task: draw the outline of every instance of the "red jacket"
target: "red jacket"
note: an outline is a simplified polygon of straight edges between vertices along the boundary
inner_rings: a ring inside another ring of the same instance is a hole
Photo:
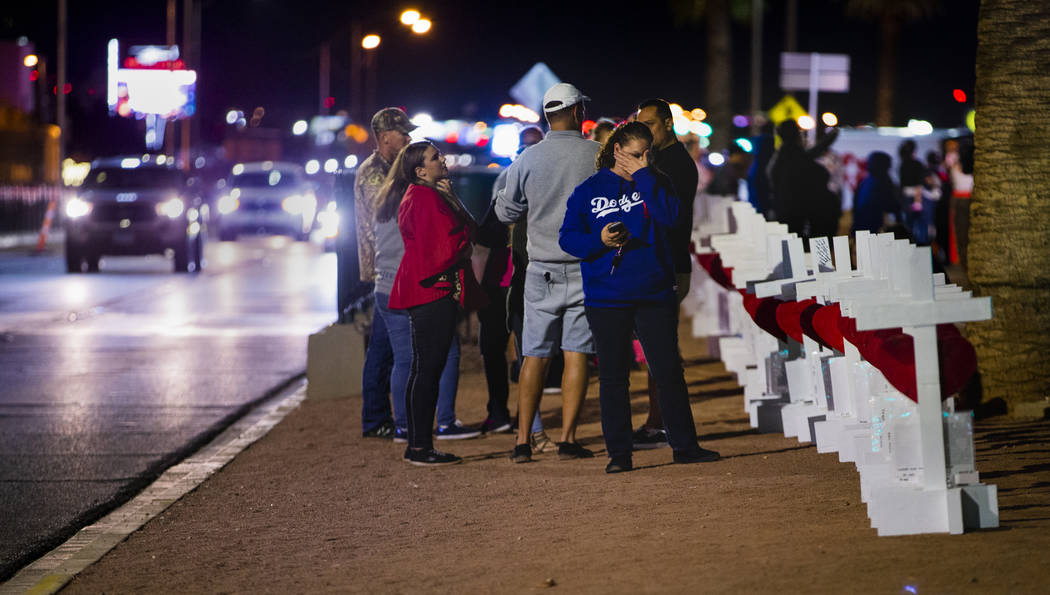
[[[435,189],[427,186],[410,184],[398,210],[398,224],[404,244],[405,250],[393,284],[388,307],[392,309],[405,309],[433,302],[454,293],[454,285],[459,284],[458,301],[465,310],[475,310],[485,305],[486,299],[470,267],[471,242],[475,225],[468,214],[458,215]]]

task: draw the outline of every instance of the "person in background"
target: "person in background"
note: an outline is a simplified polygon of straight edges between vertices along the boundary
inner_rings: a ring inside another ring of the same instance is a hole
[[[778,221],[786,224],[790,232],[795,233],[808,242],[809,237],[833,237],[837,233],[841,207],[840,198],[829,190],[830,173],[815,160],[825,153],[838,135],[838,129],[833,129],[807,151],[801,130],[795,120],[787,119],[776,128],[783,143],[770,162],[769,170],[774,200],[773,210]]]
[[[948,250],[950,203],[951,191],[948,171],[940,154],[936,150],[931,150],[926,153],[926,166],[929,173],[929,187],[940,197],[936,202],[933,214],[933,237],[935,249],[933,257],[943,265],[948,264]]]
[[[476,228],[472,218],[453,193],[444,159],[436,147],[427,141],[410,143],[398,155],[377,198],[376,219],[379,224],[390,222],[397,214],[397,225],[404,248],[391,289],[388,310],[407,312],[410,333],[411,363],[407,379],[405,396],[408,421],[408,445],[402,458],[411,464],[427,466],[459,463],[459,457],[433,449],[433,428],[435,412],[443,386],[442,377],[449,362],[449,353],[456,340],[456,326],[460,312],[473,310],[484,305],[484,295],[475,278],[470,264],[471,244]],[[465,429],[457,421],[445,428],[456,432],[458,437],[477,436],[478,431]]]
[[[558,448],[559,459],[593,458],[593,453],[578,443],[575,435],[579,415],[586,392],[588,375],[587,358],[594,350],[591,332],[584,312],[582,282],[578,259],[558,246],[558,230],[564,217],[566,200],[573,189],[591,173],[599,145],[582,137],[581,126],[585,116],[584,101],[588,99],[573,85],[559,82],[544,94],[543,109],[551,130],[544,140],[527,150],[509,167],[505,189],[498,191],[494,209],[503,223],[514,223],[527,216],[527,248],[529,260],[524,287],[525,307],[523,330],[523,352],[525,359],[519,378],[519,423],[517,441],[510,460],[516,463],[529,462],[532,456],[529,421],[538,409],[550,359],[560,349],[566,359],[562,379],[563,426]]]
[[[773,123],[763,117],[759,127],[759,134],[751,139],[753,159],[747,174],[748,192],[748,199],[758,213],[762,214],[770,219],[772,215],[771,210],[771,191],[769,179],[766,172],[775,150]]]
[[[604,144],[605,141],[615,128],[616,124],[614,121],[608,118],[600,118],[592,130],[589,138],[600,144]]]
[[[970,205],[974,183],[973,173],[974,161],[974,148],[972,140],[961,140],[956,151],[945,156],[952,188],[951,195],[951,216],[950,223],[954,231],[954,257],[951,261],[960,265],[965,272],[968,268],[968,242],[970,219]]]
[[[670,255],[674,267],[676,296],[680,305],[689,291],[692,271],[691,236],[693,221],[693,206],[698,186],[699,176],[696,164],[673,131],[673,116],[668,101],[653,98],[638,104],[637,121],[648,128],[652,137],[652,167],[665,175],[660,177],[661,183],[669,183],[670,187],[663,190],[679,198],[676,219],[667,231],[671,234]],[[635,447],[643,449],[665,447],[668,443],[656,384],[651,373],[648,377],[649,411],[646,422],[633,433]]]
[[[886,214],[895,214],[895,221],[900,221],[896,186],[890,176],[892,157],[885,152],[875,151],[867,157],[867,176],[860,184],[854,200],[851,234],[864,229],[874,234],[880,231],[886,226]]]
[[[934,206],[931,201],[924,199],[924,192],[928,174],[926,167],[915,156],[916,144],[912,139],[908,139],[899,144],[898,155],[900,159],[899,176],[901,198],[900,199],[901,207],[913,238],[918,245],[929,245],[930,241],[929,229],[932,222]]]
[[[581,259],[586,312],[595,339],[598,355],[602,427],[609,459],[607,474],[633,470],[632,451],[635,446],[632,434],[629,383],[632,333],[639,338],[655,382],[675,463],[695,463],[718,460],[719,453],[699,447],[678,345],[678,307],[672,230],[679,220],[679,202],[661,175],[648,166],[653,137],[647,125],[638,122],[623,124],[614,131],[596,158],[597,172],[575,188],[570,198],[560,231],[560,247]]]
[[[520,278],[523,284],[526,256],[519,275],[517,263],[512,263],[509,232],[507,226],[498,220],[493,207],[498,192],[506,185],[507,169],[503,169],[497,177],[493,187],[492,202],[479,227],[478,243],[489,250],[481,282],[489,301],[489,305],[478,312],[479,326],[479,345],[483,361],[488,389],[487,417],[480,428],[484,433],[502,433],[511,431],[511,417],[508,406],[509,388],[506,348],[511,328],[508,304],[510,298],[507,293],[514,285],[514,278]],[[518,154],[542,140],[543,132],[537,126],[529,126],[520,131]],[[521,313],[523,309],[520,285],[514,296],[516,302],[513,311]],[[517,351],[520,355],[520,338],[521,328],[519,315],[515,335]],[[524,231],[524,221],[514,225]],[[547,439],[544,446],[554,444]]]
[[[376,241],[373,206],[377,195],[397,154],[410,140],[409,134],[414,128],[405,112],[397,108],[384,108],[374,114],[371,123],[377,149],[358,166],[354,183],[354,202],[360,271],[360,280],[372,283],[375,279]],[[391,375],[395,359],[384,318],[379,313],[381,306],[376,298],[371,321],[369,337],[362,374],[362,429],[364,437],[390,439],[395,436],[396,424],[391,417]],[[394,391],[393,410],[395,419],[403,402]]]

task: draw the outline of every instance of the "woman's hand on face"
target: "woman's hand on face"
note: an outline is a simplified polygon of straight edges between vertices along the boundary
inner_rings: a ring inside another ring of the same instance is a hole
[[[624,228],[617,232],[611,232],[610,227],[615,224],[615,222],[607,225],[601,230],[601,238],[604,245],[613,248],[619,247],[627,241],[630,235],[626,228]]]
[[[630,175],[643,168],[648,167],[649,150],[645,151],[640,158],[633,155],[627,152],[617,144],[614,148],[614,159],[618,167]]]
[[[441,192],[447,195],[453,195],[453,188],[451,182],[449,178],[442,178],[436,182],[435,187]]]

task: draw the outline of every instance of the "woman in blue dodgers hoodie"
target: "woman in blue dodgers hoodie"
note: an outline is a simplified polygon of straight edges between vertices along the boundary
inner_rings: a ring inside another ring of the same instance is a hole
[[[632,431],[629,386],[630,363],[633,357],[632,333],[638,337],[659,390],[659,399],[675,463],[695,463],[719,459],[719,454],[699,447],[678,347],[678,311],[669,232],[678,214],[679,204],[666,177],[647,166],[652,137],[648,128],[639,122],[619,125],[603,146],[596,159],[597,172],[577,187],[569,198],[559,240],[563,250],[582,259],[581,265],[586,313],[596,345],[599,364],[600,401],[603,432],[610,461],[605,472],[614,473],[632,470]]]

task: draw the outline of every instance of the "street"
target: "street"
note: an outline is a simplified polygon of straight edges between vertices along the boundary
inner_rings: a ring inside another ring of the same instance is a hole
[[[170,261],[163,258],[103,258],[100,274],[66,275],[59,245],[39,257],[23,251],[0,251],[0,576],[4,578],[137,492],[160,473],[245,412],[256,401],[305,370],[307,336],[335,319],[335,256],[311,244],[278,237],[254,237],[235,242],[212,242],[205,248],[206,268],[200,275],[172,274]]]

